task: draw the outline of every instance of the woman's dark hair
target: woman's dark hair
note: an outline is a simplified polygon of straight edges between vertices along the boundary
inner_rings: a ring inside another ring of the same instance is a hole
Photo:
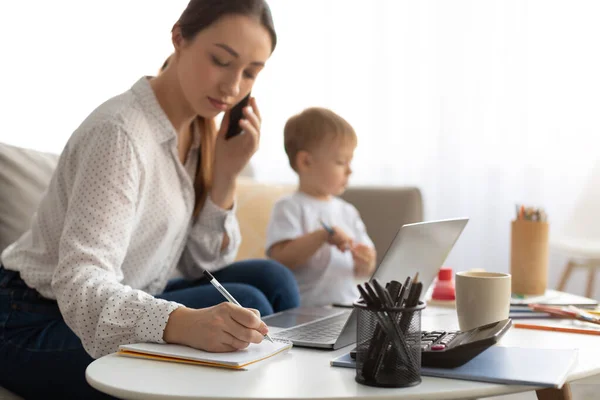
[[[273,21],[270,9],[266,1],[262,0],[190,0],[186,8],[180,17],[176,24],[180,27],[183,38],[187,40],[193,39],[197,33],[206,28],[222,17],[229,15],[242,15],[255,18],[267,29],[270,35],[272,43],[272,51],[275,49],[277,40]]]

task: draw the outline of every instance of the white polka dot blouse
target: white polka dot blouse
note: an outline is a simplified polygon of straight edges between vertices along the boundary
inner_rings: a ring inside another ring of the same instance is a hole
[[[80,338],[86,351],[94,358],[116,351],[119,344],[139,342],[163,342],[162,336],[170,313],[181,305],[152,297],[163,291],[175,267],[187,278],[200,278],[203,269],[214,271],[234,261],[241,239],[235,210],[224,210],[214,204],[209,196],[196,221],[192,220],[194,201],[193,176],[199,153],[199,139],[194,142],[184,166],[179,160],[176,145],[176,131],[159,105],[147,78],[143,77],[127,91],[109,100],[97,108],[72,135],[61,155],[54,175],[27,232],[3,252],[2,261],[6,269],[19,271],[23,280],[46,298],[56,299],[67,324]],[[229,245],[221,250],[224,233],[229,236]]]

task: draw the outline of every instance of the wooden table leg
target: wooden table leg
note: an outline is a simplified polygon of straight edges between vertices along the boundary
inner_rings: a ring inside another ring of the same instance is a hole
[[[572,400],[570,385],[566,382],[561,389],[542,389],[536,391],[537,399],[540,400]]]
[[[595,278],[596,274],[595,276],[596,271],[595,266],[589,266],[587,287],[586,288],[586,296],[589,298],[593,298],[594,290]]]

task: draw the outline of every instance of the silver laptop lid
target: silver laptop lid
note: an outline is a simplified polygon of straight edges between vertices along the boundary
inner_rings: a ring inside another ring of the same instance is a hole
[[[381,284],[385,284],[392,280],[403,283],[409,275],[412,279],[418,271],[419,275],[418,280],[423,283],[423,296],[433,282],[439,270],[468,222],[468,218],[451,219],[407,224],[400,228],[371,278],[376,278]],[[356,319],[354,314],[350,316],[333,348],[340,348],[356,341]]]
[[[380,264],[376,269],[371,279],[376,278],[382,285],[392,280],[403,283],[408,276],[413,277],[419,272],[419,280],[424,286],[423,295],[432,283],[442,265],[468,222],[468,218],[460,218],[416,223],[404,225],[395,236]]]

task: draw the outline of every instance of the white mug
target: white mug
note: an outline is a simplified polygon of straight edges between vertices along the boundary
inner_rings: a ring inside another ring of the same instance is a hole
[[[491,323],[506,319],[509,317],[511,294],[511,275],[504,273],[474,271],[456,272],[455,282],[456,296],[456,306],[460,331],[466,331]]]

